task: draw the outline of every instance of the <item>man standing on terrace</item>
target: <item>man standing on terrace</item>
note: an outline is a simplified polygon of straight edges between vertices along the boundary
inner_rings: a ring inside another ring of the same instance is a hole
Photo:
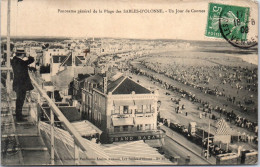
[[[13,84],[13,89],[16,93],[17,98],[16,99],[16,111],[15,109],[16,115],[16,120],[19,122],[26,121],[23,117],[25,116],[23,115],[22,114],[22,110],[24,102],[26,95],[26,91],[33,90],[34,87],[33,86],[30,79],[28,71],[28,65],[34,62],[34,58],[29,56],[30,57],[26,57],[26,53],[25,53],[24,49],[17,49],[16,54],[12,60],[11,59],[11,63],[13,70],[14,77]]]

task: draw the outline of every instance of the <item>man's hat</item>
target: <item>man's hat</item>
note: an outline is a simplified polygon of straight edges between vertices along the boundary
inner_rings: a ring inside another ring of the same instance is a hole
[[[25,52],[24,48],[17,48],[15,54],[17,56],[23,56],[21,55],[26,56],[26,52]]]
[[[17,48],[16,50],[16,54],[25,54],[26,53],[24,49],[25,48]]]

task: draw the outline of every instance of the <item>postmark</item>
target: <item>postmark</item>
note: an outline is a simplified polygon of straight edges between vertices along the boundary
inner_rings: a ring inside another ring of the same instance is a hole
[[[205,35],[209,37],[219,38],[223,38],[227,41],[233,46],[245,49],[252,47],[256,45],[257,45],[258,37],[257,24],[255,19],[250,16],[250,9],[249,7],[245,7],[228,5],[223,4],[209,3],[208,21],[207,24],[206,33]]]

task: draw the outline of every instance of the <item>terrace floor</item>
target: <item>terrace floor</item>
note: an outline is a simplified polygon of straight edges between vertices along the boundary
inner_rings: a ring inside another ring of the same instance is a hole
[[[6,93],[4,89],[2,89],[1,94],[1,153],[1,165],[46,165],[50,164],[50,156],[48,150],[43,141],[40,135],[39,135],[37,126],[32,119],[29,112],[28,106],[26,103],[23,110],[23,114],[28,116],[24,118],[28,120],[25,122],[17,122],[14,115],[14,105],[15,97],[11,95],[10,102],[8,102],[8,98]]]

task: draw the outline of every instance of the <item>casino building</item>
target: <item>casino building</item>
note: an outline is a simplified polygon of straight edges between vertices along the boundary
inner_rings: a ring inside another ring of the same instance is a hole
[[[82,92],[82,113],[83,119],[88,119],[103,131],[101,138],[100,139],[109,143],[122,141],[147,140],[159,141],[162,145],[164,136],[163,132],[157,129],[157,106],[158,92],[152,92],[138,83],[129,78],[119,73],[113,76],[97,74],[89,77],[85,80]]]

